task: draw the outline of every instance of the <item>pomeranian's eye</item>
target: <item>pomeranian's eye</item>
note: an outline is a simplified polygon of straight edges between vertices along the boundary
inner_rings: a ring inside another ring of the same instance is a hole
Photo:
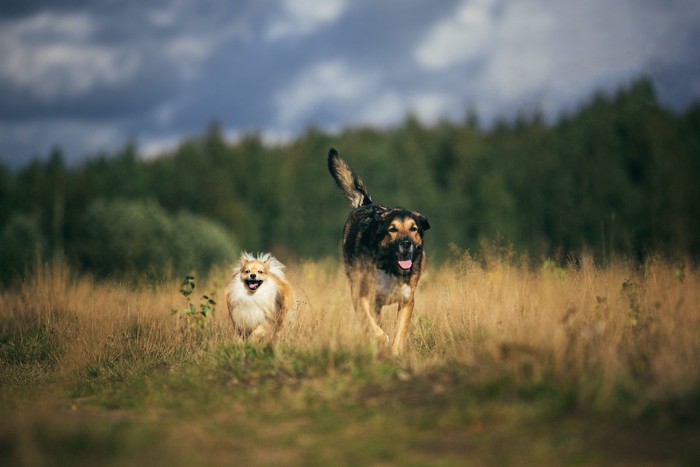
[[[258,274],[262,274],[264,272],[262,270],[258,270]]]
[[[248,270],[247,268],[245,271],[245,274],[249,274],[250,272],[249,268]]]

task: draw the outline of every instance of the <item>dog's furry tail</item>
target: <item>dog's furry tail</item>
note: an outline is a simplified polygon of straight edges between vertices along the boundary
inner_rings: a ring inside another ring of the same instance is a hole
[[[353,208],[356,208],[363,205],[368,205],[373,203],[371,198],[365,187],[363,182],[350,166],[342,159],[334,148],[331,148],[328,155],[328,167],[331,174],[347,199]]]

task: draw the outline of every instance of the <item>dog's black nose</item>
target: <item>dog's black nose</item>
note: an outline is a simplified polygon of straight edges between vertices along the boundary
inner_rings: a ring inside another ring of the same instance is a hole
[[[399,246],[404,249],[411,249],[409,248],[413,245],[412,244],[411,240],[407,237],[403,237],[399,242]]]
[[[249,278],[253,280],[257,279],[256,278],[256,274],[255,273],[251,273],[253,274],[250,274]]]

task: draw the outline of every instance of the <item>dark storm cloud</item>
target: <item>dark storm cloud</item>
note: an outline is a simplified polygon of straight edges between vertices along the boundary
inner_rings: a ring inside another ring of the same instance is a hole
[[[188,3],[169,2],[167,8],[150,8],[132,5],[122,6],[111,3],[88,9],[73,10],[66,7],[53,11],[43,9],[12,21],[6,21],[4,30],[0,35],[4,42],[0,47],[5,59],[0,73],[4,104],[0,118],[39,116],[63,115],[68,118],[93,116],[95,112],[105,112],[120,116],[127,112],[146,111],[179,91],[193,80],[226,43],[246,34],[247,25],[236,23],[237,11],[228,11],[232,18],[222,16],[222,12],[211,8],[196,8],[193,12]]]
[[[441,117],[462,118],[467,111],[477,111],[484,122],[525,112],[543,111],[550,119],[576,108],[597,90],[612,90],[643,74],[651,76],[664,103],[681,110],[700,95],[700,50],[700,7],[695,0],[654,1],[624,0],[610,3],[605,0],[549,2],[545,0],[364,1],[332,0],[240,1],[213,0],[196,2],[182,0],[133,2],[101,1],[2,2],[0,6],[0,157],[15,167],[59,144],[72,161],[101,149],[114,150],[135,139],[146,152],[155,152],[203,129],[213,118],[219,121],[231,137],[255,129],[271,140],[291,137],[313,124],[332,129],[355,124],[393,125],[411,112],[428,123]]]
[[[67,152],[87,153],[101,148],[114,149],[130,139],[167,129],[172,124],[199,114],[198,86],[211,89],[225,82],[235,88],[236,69],[215,70],[220,58],[247,38],[262,16],[261,2],[231,6],[226,2],[133,2],[125,4],[121,2],[48,2],[44,4],[33,3],[34,11],[28,7],[2,3],[7,9],[0,18],[0,154],[13,161],[42,152],[55,144],[63,146]],[[211,115],[190,126],[173,126],[174,130],[189,133],[200,130]]]
[[[2,3],[2,9],[0,12],[0,18],[7,19],[27,16],[39,11],[50,9],[56,11],[69,11],[94,6],[95,4],[94,0],[62,0],[58,1],[50,0],[34,0],[30,1],[24,0],[4,0]]]

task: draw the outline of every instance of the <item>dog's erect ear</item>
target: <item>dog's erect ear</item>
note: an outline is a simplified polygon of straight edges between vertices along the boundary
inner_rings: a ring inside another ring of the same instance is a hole
[[[378,213],[373,211],[371,219],[375,226],[375,232],[376,236],[381,234],[383,229],[384,229],[384,220],[382,216]]]
[[[415,217],[415,219],[419,226],[423,231],[430,229],[430,225],[428,219],[417,211],[413,211],[413,213]]]
[[[254,260],[254,256],[250,253],[246,251],[242,251],[241,254],[239,262],[241,266],[242,267],[243,267],[248,263]]]

